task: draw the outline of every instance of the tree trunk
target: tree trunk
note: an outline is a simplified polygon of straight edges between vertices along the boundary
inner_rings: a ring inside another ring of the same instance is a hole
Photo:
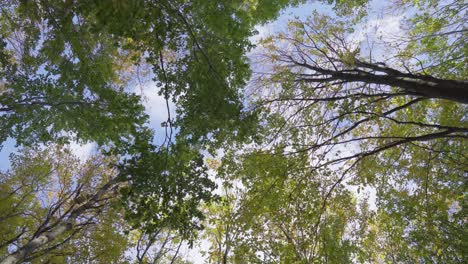
[[[341,73],[335,74],[335,77],[347,81],[352,81],[387,85],[401,88],[410,94],[419,95],[430,98],[436,98],[445,99],[466,104],[468,104],[468,82],[466,81],[440,79],[430,76],[415,75],[402,73],[398,74],[391,73],[384,75],[379,75],[365,72],[360,72],[357,74]]]
[[[417,95],[429,98],[436,98],[445,99],[465,104],[468,104],[468,81],[462,80],[440,79],[432,76],[407,73],[379,64],[374,64],[360,61],[356,61],[355,65],[357,68],[346,70],[334,70],[323,68],[309,64],[291,60],[295,65],[307,68],[324,75],[324,77],[307,79],[304,81],[319,82],[327,82],[337,80],[348,82],[360,82],[370,84],[376,84],[392,86],[401,88],[410,95]]]

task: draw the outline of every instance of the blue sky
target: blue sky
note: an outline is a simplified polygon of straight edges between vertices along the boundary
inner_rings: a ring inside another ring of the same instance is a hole
[[[1,171],[8,169],[10,166],[9,158],[10,154],[16,150],[15,143],[16,142],[12,139],[10,138],[5,142],[4,141],[3,146],[0,152],[0,170],[3,170]]]

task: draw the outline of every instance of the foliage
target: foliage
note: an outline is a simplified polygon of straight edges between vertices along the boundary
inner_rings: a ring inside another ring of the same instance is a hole
[[[220,244],[213,244],[214,249],[224,247],[227,260],[222,260],[223,255],[215,250],[208,252],[213,263],[349,263],[359,252],[359,241],[354,239],[353,234],[365,229],[365,226],[350,225],[365,216],[365,211],[358,211],[355,199],[349,191],[341,187],[328,197],[329,203],[323,208],[322,197],[326,195],[326,183],[328,179],[306,169],[302,169],[307,159],[306,155],[289,156],[273,155],[263,152],[258,152],[224,160],[224,166],[221,170],[226,180],[238,182],[238,187],[226,185],[230,193],[226,195],[226,203],[210,209],[211,220],[214,227],[206,230],[206,235]],[[229,169],[230,166],[236,166],[236,170]]]
[[[1,204],[3,213],[0,227],[2,235],[1,239],[2,255],[6,255],[11,248],[20,248],[31,240],[50,228],[59,223],[75,208],[86,201],[87,197],[106,182],[116,176],[116,171],[109,166],[113,160],[103,157],[95,157],[81,164],[78,159],[70,154],[68,150],[57,147],[38,152],[32,149],[26,149],[18,154],[12,155],[12,171],[2,172],[0,185],[2,189]],[[88,259],[93,259],[98,263],[111,263],[122,259],[128,242],[120,229],[126,225],[117,219],[121,218],[122,212],[114,210],[108,199],[114,199],[111,192],[104,197],[89,210],[77,219],[73,230],[60,235],[54,242],[38,249],[24,260],[34,263],[61,263],[70,258],[78,262],[84,262]],[[106,240],[112,236],[111,242]]]
[[[325,15],[316,11],[306,20],[295,19],[289,22],[287,31],[264,39],[260,46],[262,71],[246,89],[251,70],[246,55],[253,46],[249,39],[255,32],[253,27],[274,18],[283,7],[304,1],[269,0],[175,1],[71,1],[26,1],[8,0],[0,3],[0,145],[10,138],[26,148],[12,158],[12,170],[0,173],[0,253],[5,263],[29,262],[38,263],[187,263],[178,253],[184,245],[191,247],[201,232],[211,246],[205,253],[212,263],[463,263],[467,254],[466,230],[467,110],[466,30],[464,26],[467,5],[461,1],[406,0],[397,2],[392,8],[410,17],[402,21],[401,36],[393,39],[383,38],[377,31],[364,40],[359,33],[367,21],[367,1],[322,1],[334,4],[334,15]],[[166,100],[165,142],[160,146],[154,145],[154,134],[136,88],[151,80],[156,84],[158,93]],[[71,141],[96,142],[101,154],[81,163],[60,145]],[[171,101],[176,105],[176,116],[172,116]],[[40,142],[52,146],[41,150]],[[206,156],[221,154],[206,162]]]
[[[210,192],[216,185],[207,177],[200,151],[210,141],[236,136],[244,137],[256,118],[242,113],[242,98],[240,92],[250,73],[245,54],[252,46],[248,39],[254,32],[252,27],[275,17],[281,8],[296,1],[275,0],[253,1],[219,1],[216,5],[203,1],[24,1],[8,0],[0,3],[0,123],[0,144],[11,137],[18,145],[35,146],[40,143],[67,143],[70,139],[82,142],[95,141],[105,155],[117,157],[112,164],[119,171],[114,179],[95,189],[86,202],[67,211],[53,224],[35,233],[28,233],[30,240],[4,252],[12,253],[4,260],[13,263],[26,259],[48,244],[59,243],[65,233],[78,231],[76,226],[92,207],[124,185],[120,191],[119,208],[118,215],[125,215],[126,224],[141,231],[140,236],[151,248],[158,239],[156,233],[174,232],[177,239],[194,239],[203,217],[198,208],[200,202],[208,202],[215,197]],[[171,131],[165,142],[166,146],[157,147],[152,144],[153,132],[148,127],[148,117],[134,88],[142,79],[146,82],[151,79],[155,81],[160,94],[166,99],[169,117],[165,124]],[[82,247],[83,255],[75,256],[77,262],[101,253],[91,252],[88,245]],[[177,108],[177,118],[170,117],[169,100],[175,101]],[[138,261],[149,261],[145,251]],[[173,128],[178,130],[177,140],[172,137]],[[151,72],[141,73],[140,68],[152,68]],[[109,234],[119,241],[119,234]],[[120,233],[124,227],[115,227]],[[108,258],[121,256],[109,254]],[[107,219],[103,212],[101,220]]]
[[[356,39],[361,26],[355,17],[332,17],[316,12],[306,20],[292,19],[286,31],[264,39],[259,63],[268,71],[259,73],[251,91],[255,96],[251,103],[263,121],[258,131],[258,141],[227,153],[218,172],[227,181],[226,188],[234,189],[223,198],[231,203],[210,209],[208,218],[214,222],[206,234],[213,246],[207,253],[214,263],[228,263],[462,263],[466,258],[466,164],[467,112],[465,54],[463,19],[464,5],[459,2],[418,1],[406,23],[405,35],[394,39]],[[402,1],[400,8],[408,7],[413,1]],[[227,251],[228,259],[222,257]]]
[[[169,227],[179,231],[182,238],[193,240],[196,236],[196,232],[203,227],[200,222],[204,218],[198,207],[200,203],[212,201],[215,197],[212,192],[216,185],[208,177],[202,156],[197,151],[184,149],[185,145],[177,144],[170,154],[161,152],[157,153],[151,152],[144,153],[139,157],[128,160],[122,166],[121,173],[128,185],[121,190],[121,201],[127,209],[127,219],[130,224],[151,234],[162,227]]]
[[[2,172],[0,186],[2,190],[1,203],[3,215],[0,226],[1,234],[1,254],[6,256],[15,248],[21,248],[47,231],[51,241],[39,247],[22,260],[33,263],[132,263],[136,261],[140,263],[149,263],[154,260],[174,257],[172,251],[185,239],[177,230],[181,229],[174,220],[164,222],[156,220],[150,221],[141,217],[147,223],[158,223],[159,230],[136,226],[125,220],[125,212],[120,204],[122,198],[118,194],[118,185],[96,200],[72,221],[68,222],[73,227],[64,232],[52,237],[54,228],[72,216],[74,211],[91,201],[96,192],[108,182],[118,176],[119,172],[115,167],[115,160],[101,155],[95,156],[81,163],[67,148],[57,146],[42,150],[25,149],[12,156],[12,170],[7,172]],[[178,216],[172,212],[171,217],[182,219],[185,215],[180,212]],[[137,256],[128,253],[134,251],[139,252]],[[185,230],[191,230],[189,225]],[[194,211],[197,206],[192,205]],[[175,205],[181,204],[174,201]]]
[[[239,90],[245,83],[250,71],[244,54],[252,46],[247,38],[252,34],[254,25],[274,17],[279,10],[290,2],[282,0],[270,0],[255,2],[233,1],[218,1],[216,5],[203,1],[94,1],[12,1],[3,1],[1,8],[0,33],[2,37],[0,48],[1,69],[0,74],[2,91],[0,96],[2,129],[0,135],[0,142],[5,141],[7,137],[14,137],[18,144],[50,141],[58,138],[69,137],[85,141],[91,140],[101,144],[111,141],[116,144],[124,138],[129,140],[147,120],[139,97],[128,89],[131,82],[140,78],[140,65],[151,65],[153,72],[152,76],[157,81],[160,94],[177,102],[179,117],[177,123],[181,128],[180,135],[196,140],[224,128],[232,130],[248,126],[247,122],[239,123],[244,117],[240,114],[241,102]]]

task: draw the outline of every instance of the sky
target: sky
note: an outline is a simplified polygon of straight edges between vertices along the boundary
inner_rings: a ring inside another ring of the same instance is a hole
[[[362,30],[357,30],[349,39],[359,44],[367,37],[371,35],[373,40],[385,39],[390,39],[401,34],[401,22],[403,18],[403,14],[392,14],[387,12],[388,10],[384,9],[385,5],[388,1],[381,0],[379,1],[372,1],[369,7],[369,17],[362,26]],[[167,118],[167,112],[165,100],[162,96],[157,95],[157,90],[154,82],[150,81],[142,84],[135,84],[134,91],[143,96],[143,101],[146,111],[150,118],[149,126],[155,130],[155,142],[160,145],[164,139],[164,129],[161,125]],[[304,19],[308,16],[315,10],[322,14],[332,15],[332,10],[330,6],[326,6],[318,2],[313,2],[298,7],[288,8],[284,10],[278,19],[267,24],[256,27],[258,34],[252,37],[251,41],[256,42],[270,34],[277,33],[286,30],[287,20],[294,18]],[[202,256],[201,251],[207,250],[207,241],[201,240],[200,244],[196,245],[194,249],[190,250],[186,247],[182,250],[181,255],[195,263],[204,263],[206,259]],[[10,168],[8,159],[9,155],[17,150],[14,140],[9,139],[4,143],[0,153],[0,170],[4,171]],[[81,159],[84,160],[97,151],[95,143],[80,144],[73,142],[70,147],[73,152]],[[175,113],[175,107],[172,103],[170,106],[172,117]],[[248,54],[253,58],[254,54],[260,50],[255,49]],[[384,56],[384,53],[380,54],[377,53],[373,56]],[[255,65],[252,70],[255,71]],[[367,190],[369,193],[373,190]],[[370,194],[375,197],[375,194]]]

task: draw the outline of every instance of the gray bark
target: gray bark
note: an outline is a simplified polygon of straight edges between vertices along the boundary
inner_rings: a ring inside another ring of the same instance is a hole
[[[319,67],[309,64],[296,61],[290,57],[290,58],[295,65],[305,67],[323,75],[323,77],[304,78],[303,81],[318,82],[340,81],[347,82],[359,82],[371,84],[387,85],[400,88],[409,95],[415,95],[430,98],[437,98],[449,100],[465,104],[468,104],[468,81],[464,80],[460,80],[442,79],[427,75],[407,73],[378,64],[373,64],[365,62],[357,61],[355,65],[357,68],[346,70],[332,70]]]

